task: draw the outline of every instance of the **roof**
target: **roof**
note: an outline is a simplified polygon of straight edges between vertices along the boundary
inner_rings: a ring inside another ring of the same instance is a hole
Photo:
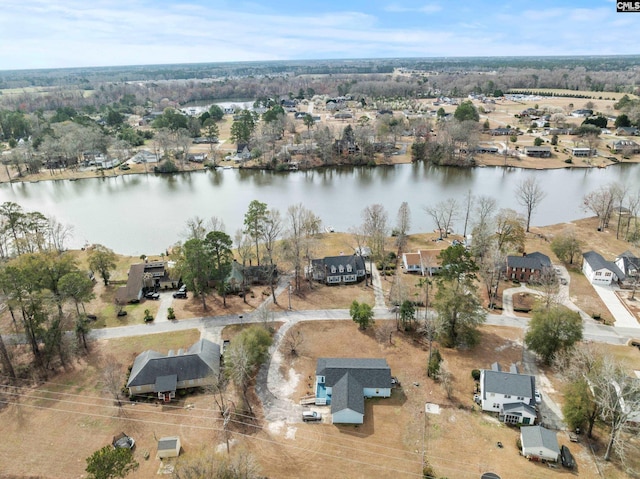
[[[543,447],[560,454],[560,450],[558,444],[556,432],[548,430],[541,426],[527,426],[521,428],[522,446],[528,448]]]
[[[365,409],[363,391],[363,387],[353,374],[346,372],[333,387],[333,391],[331,405],[331,412],[334,413],[347,409],[349,409],[364,415]]]
[[[531,399],[534,397],[535,383],[535,377],[530,375],[519,374],[490,370],[484,370],[484,378],[483,393],[498,393],[519,397],[523,397]]]
[[[334,387],[343,376],[348,373],[361,384],[360,394],[362,394],[362,388],[391,388],[391,373],[390,368],[385,359],[371,358],[319,358],[317,364],[316,374],[325,377],[325,384],[330,387]]]
[[[593,251],[590,251],[583,253],[584,260],[589,264],[591,268],[595,271],[603,269],[607,269],[615,274],[621,280],[625,278],[625,275],[615,263],[605,260],[600,254]]]
[[[331,256],[318,260],[312,260],[312,265],[316,266],[319,265],[324,265],[327,269],[326,273],[329,277],[333,274],[340,275],[345,273],[339,271],[339,265],[345,266],[349,263],[352,267],[355,274],[357,270],[365,270],[365,263],[362,257],[353,253],[352,255]],[[336,273],[331,273],[331,267],[333,266],[337,269]]]
[[[171,375],[161,376],[157,376],[154,387],[154,392],[160,392],[175,391],[177,384],[177,377],[176,373]]]
[[[145,267],[144,263],[130,265],[127,282],[126,286],[120,287],[116,292],[116,301],[121,304],[125,304],[135,299],[139,299],[143,284],[143,276]]]
[[[551,262],[549,257],[539,252],[536,252],[521,256],[507,256],[507,266],[513,268],[521,268],[537,270],[542,270],[543,268],[551,266]]]
[[[220,346],[205,339],[200,339],[183,354],[173,355],[165,355],[152,350],[145,351],[136,357],[132,368],[127,387],[155,384],[160,377],[176,375],[176,382],[196,379],[201,379],[219,373],[220,359]]]
[[[180,440],[178,436],[173,436],[171,437],[163,437],[158,440],[158,450],[174,450],[178,448],[180,443]]]
[[[502,408],[504,413],[507,414],[521,416],[526,413],[528,415],[536,417],[537,415],[535,408],[525,403],[520,402],[514,403],[504,404]]]

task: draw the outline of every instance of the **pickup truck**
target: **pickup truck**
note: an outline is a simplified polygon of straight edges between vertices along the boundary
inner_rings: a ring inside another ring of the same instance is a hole
[[[313,422],[322,421],[322,414],[315,411],[304,411],[302,414],[302,420],[305,422]]]

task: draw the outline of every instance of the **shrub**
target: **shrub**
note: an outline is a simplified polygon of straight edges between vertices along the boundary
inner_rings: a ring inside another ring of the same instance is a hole
[[[472,377],[475,381],[479,381],[480,379],[481,373],[479,369],[474,369],[471,371],[471,375]]]
[[[144,312],[144,322],[149,322],[154,320],[154,318],[151,314],[149,309],[145,309]]]
[[[173,320],[177,317],[175,317],[174,308],[170,307],[169,307],[167,311],[167,319],[172,320]]]
[[[563,161],[568,164],[572,164],[572,159],[570,158],[566,159]]]

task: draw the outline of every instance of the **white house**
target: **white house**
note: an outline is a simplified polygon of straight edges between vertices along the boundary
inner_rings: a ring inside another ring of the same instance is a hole
[[[333,423],[350,424],[363,424],[365,409],[363,399],[373,397],[390,397],[392,384],[390,368],[385,359],[366,358],[362,359],[342,358],[319,358],[317,362],[316,377],[316,404],[331,405],[331,410]]]
[[[630,277],[633,279],[637,277],[640,272],[640,258],[636,257],[631,251],[627,250],[619,255],[616,259],[615,263],[625,275],[625,277]]]
[[[582,271],[592,284],[599,285],[609,285],[620,280],[624,280],[625,275],[615,263],[606,260],[599,254],[593,251],[590,251],[583,253],[583,260]]]
[[[558,444],[556,432],[548,430],[541,426],[529,426],[527,427],[522,427],[520,437],[522,448],[522,455],[528,458],[557,462],[560,455],[560,449]]]
[[[504,372],[495,368],[491,370],[481,370],[480,383],[480,404],[483,411],[497,412],[504,423],[529,425],[534,424],[537,418],[535,407],[535,376],[517,373],[517,369],[512,368],[510,372]]]

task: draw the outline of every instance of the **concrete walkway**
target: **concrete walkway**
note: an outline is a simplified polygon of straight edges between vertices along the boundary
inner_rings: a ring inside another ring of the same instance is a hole
[[[611,313],[615,321],[615,327],[632,328],[636,328],[640,329],[640,325],[634,316],[622,303],[615,292],[617,288],[610,286],[594,285],[592,286]]]
[[[385,298],[380,275],[375,264],[373,264],[371,274],[371,281],[373,286],[375,303],[374,304],[374,309],[380,310],[386,308]]]

